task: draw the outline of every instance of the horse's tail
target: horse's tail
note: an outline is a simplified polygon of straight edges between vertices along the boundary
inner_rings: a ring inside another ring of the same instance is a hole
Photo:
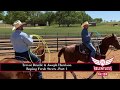
[[[58,55],[58,63],[60,63],[60,58],[62,54],[63,52],[64,54],[65,48],[64,46],[59,52]]]

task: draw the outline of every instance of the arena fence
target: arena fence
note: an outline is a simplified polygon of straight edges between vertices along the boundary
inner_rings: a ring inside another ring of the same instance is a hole
[[[80,44],[81,42],[81,37],[79,36],[70,36],[60,35],[56,34],[58,35],[39,35],[42,36],[45,41],[46,42],[51,53],[54,52],[58,52],[63,46],[67,46],[73,44]],[[10,39],[10,35],[0,35],[0,55],[13,55],[14,53],[13,47],[11,43],[9,37]],[[39,42],[40,41],[36,38],[34,38],[34,43],[31,47],[31,50],[35,49]],[[100,37],[100,38],[93,37],[92,40],[94,43],[95,44],[99,44],[97,42],[101,41],[104,37]],[[41,42],[42,44],[42,41]]]

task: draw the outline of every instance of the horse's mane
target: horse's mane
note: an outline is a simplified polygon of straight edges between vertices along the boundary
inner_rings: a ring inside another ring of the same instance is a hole
[[[39,46],[35,47],[37,48],[33,50],[34,53],[40,50],[44,50],[44,46],[40,44],[37,45]]]
[[[106,39],[110,38],[111,37],[113,36],[111,35],[106,36],[103,40]]]
[[[114,34],[110,35],[109,35],[105,37],[102,41],[104,41],[110,38],[112,38],[112,37],[117,39],[117,36]]]

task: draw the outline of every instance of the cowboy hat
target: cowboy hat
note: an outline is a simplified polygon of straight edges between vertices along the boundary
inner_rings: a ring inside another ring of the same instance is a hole
[[[23,23],[19,20],[18,20],[14,22],[13,25],[14,27],[11,29],[14,30],[25,24],[26,23]]]
[[[85,22],[81,25],[82,29],[85,25],[92,25],[87,22],[89,21],[87,21]]]

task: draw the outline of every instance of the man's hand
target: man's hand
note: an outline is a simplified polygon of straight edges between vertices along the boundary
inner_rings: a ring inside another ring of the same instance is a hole
[[[92,36],[94,32],[90,32],[90,36]]]
[[[34,35],[30,35],[30,38],[34,37],[32,36]]]

